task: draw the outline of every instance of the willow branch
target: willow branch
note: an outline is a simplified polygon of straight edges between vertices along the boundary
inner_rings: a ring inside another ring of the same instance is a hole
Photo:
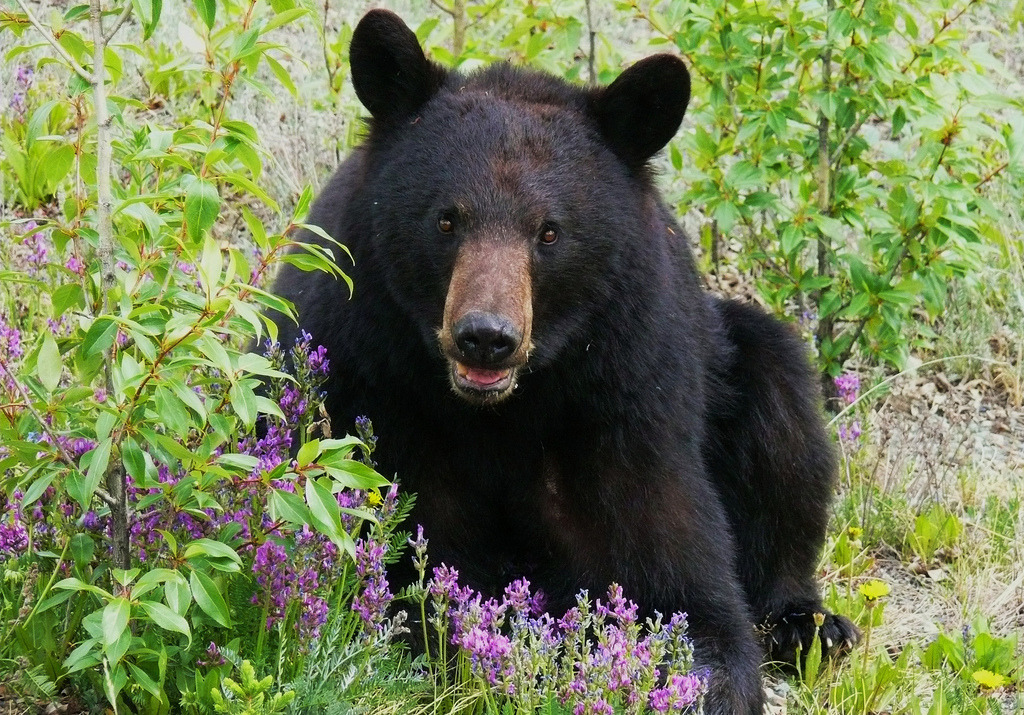
[[[130,0],[126,0],[126,4],[124,8],[111,29],[104,38],[104,45],[109,44],[124,23],[132,13],[133,4]]]
[[[93,80],[92,74],[82,67],[64,48],[57,40],[53,33],[40,23],[24,0],[17,0],[18,4],[25,13],[29,21],[43,37],[55,50],[62,59],[67,62],[78,75],[87,82],[91,84]]]

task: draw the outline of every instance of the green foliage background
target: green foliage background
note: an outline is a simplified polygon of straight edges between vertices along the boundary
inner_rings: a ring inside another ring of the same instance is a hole
[[[258,619],[244,612],[253,563],[238,532],[226,528],[196,539],[174,529],[162,534],[161,561],[144,562],[128,551],[129,488],[152,490],[146,505],[199,515],[231,507],[231,492],[256,469],[255,458],[233,448],[240,435],[251,435],[258,416],[281,418],[281,407],[257,391],[260,380],[285,379],[271,362],[246,350],[273,330],[260,314],[290,307],[266,290],[277,263],[342,274],[333,263],[345,248],[326,250],[295,240],[316,187],[360,136],[362,113],[348,82],[347,44],[360,9],[327,2],[203,0],[164,6],[161,0],[128,0],[66,6],[7,0],[0,8],[0,49],[5,50],[0,135],[0,316],[23,337],[22,355],[0,351],[0,467],[5,525],[36,507],[45,511],[46,531],[31,532],[24,553],[3,557],[1,670],[29,697],[50,698],[66,687],[92,705],[139,713],[232,708],[271,689],[266,674],[302,694],[316,690],[314,673],[331,672],[332,695],[317,691],[318,703],[368,698],[383,710],[431,690],[378,644],[353,645],[348,570],[332,596],[335,650],[299,658],[298,643],[281,634],[272,657]],[[768,307],[798,324],[816,352],[826,389],[849,366],[893,370],[942,354],[948,302],[961,295],[999,314],[1024,313],[1020,199],[1024,192],[1024,130],[1019,3],[940,0],[637,2],[412,0],[389,4],[407,18],[434,59],[466,71],[497,60],[529,65],[578,81],[610,82],[630,61],[659,50],[683,55],[695,80],[685,126],[659,162],[664,196],[680,211],[709,273],[735,272]],[[981,668],[1020,684],[1017,640],[1000,640],[980,624],[970,648],[939,638],[920,663],[934,672],[939,695],[922,703],[904,687],[914,654],[863,662],[858,670],[803,673],[800,705],[808,711],[958,712],[995,710],[985,685],[970,679]],[[289,529],[307,526],[351,554],[352,531],[334,502],[347,489],[375,493],[385,480],[351,458],[367,445],[332,438],[315,416],[299,425],[300,459],[260,475],[258,508]],[[871,627],[883,610],[853,589],[865,548],[841,530],[832,555],[848,587],[831,598]],[[920,513],[906,542],[929,561],[961,535],[956,516],[934,510]],[[195,665],[208,637],[222,640],[234,628],[229,664],[205,671]],[[360,690],[345,669],[374,657],[383,665],[383,678]],[[30,261],[30,240],[43,231],[53,251],[43,266]],[[277,694],[250,705],[253,712],[304,707]],[[108,538],[84,527],[86,513],[98,512],[115,525]],[[1021,350],[1003,366],[1021,398]],[[478,696],[461,701],[449,691],[442,702],[486,710]],[[160,466],[186,476],[172,488],[157,479]],[[35,69],[27,90],[15,77],[19,65]],[[92,446],[77,455],[67,446],[80,438]],[[243,684],[223,680],[237,664]],[[294,493],[273,486],[282,479],[298,485]],[[376,519],[368,503],[359,518]]]

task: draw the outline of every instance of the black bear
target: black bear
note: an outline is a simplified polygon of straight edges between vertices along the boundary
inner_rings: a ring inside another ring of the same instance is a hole
[[[761,713],[761,658],[789,659],[814,636],[814,614],[823,614],[822,641],[827,650],[842,650],[857,638],[852,623],[823,609],[814,571],[825,534],[836,464],[816,404],[815,380],[801,344],[784,325],[757,309],[709,297],[701,288],[688,242],[654,187],[649,161],[676,133],[690,97],[690,76],[681,60],[665,53],[639,61],[606,87],[577,87],[545,74],[498,64],[466,76],[428,61],[414,34],[395,14],[375,9],[360,20],[350,47],[352,83],[371,116],[367,138],[338,169],[313,208],[310,220],[352,250],[355,291],[327,275],[285,268],[276,289],[296,305],[299,325],[279,320],[282,344],[304,329],[327,348],[331,363],[326,405],[337,429],[366,414],[375,426],[379,467],[418,495],[413,517],[430,539],[432,562],[457,566],[466,584],[493,595],[521,575],[545,593],[552,613],[566,608],[582,587],[598,594],[614,581],[646,611],[687,612],[697,661],[712,673],[705,705],[708,713]]]

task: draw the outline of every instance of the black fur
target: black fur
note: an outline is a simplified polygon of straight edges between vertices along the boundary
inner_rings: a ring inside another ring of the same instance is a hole
[[[311,221],[351,248],[355,293],[325,275],[284,268],[276,289],[296,304],[301,326],[329,350],[328,408],[337,431],[364,414],[375,423],[380,468],[418,496],[413,518],[430,538],[432,563],[456,565],[467,584],[495,595],[513,578],[524,575],[546,593],[552,613],[566,608],[581,587],[600,594],[614,580],[647,611],[688,612],[698,662],[712,671],[708,713],[761,713],[761,651],[754,625],[774,625],[765,642],[784,657],[799,639],[809,645],[813,612],[824,613],[813,571],[824,539],[835,465],[819,414],[813,376],[802,347],[785,326],[756,309],[713,299],[702,292],[687,241],[653,188],[646,160],[673,136],[689,97],[689,78],[681,62],[663,55],[638,63],[608,88],[576,88],[550,76],[498,64],[466,77],[429,63],[399,19],[386,11],[371,11],[354,32],[352,59],[355,86],[374,116],[368,138],[339,169],[313,208]],[[514,395],[492,406],[471,405],[452,391],[437,336],[456,251],[467,240],[532,241],[533,348]],[[827,613],[826,634],[836,646],[856,635],[850,622]],[[536,243],[537,227],[557,222],[560,238],[550,246]],[[456,230],[440,234],[436,224],[440,213],[457,217]],[[300,328],[281,320],[281,343],[290,342]]]

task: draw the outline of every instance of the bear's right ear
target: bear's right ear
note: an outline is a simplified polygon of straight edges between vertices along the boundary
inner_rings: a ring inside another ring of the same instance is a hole
[[[395,120],[411,115],[441,88],[445,78],[445,70],[427,59],[413,31],[394,13],[381,9],[370,10],[360,21],[353,34],[350,46],[350,62],[353,86],[360,101],[370,112],[374,119],[385,121]]]

